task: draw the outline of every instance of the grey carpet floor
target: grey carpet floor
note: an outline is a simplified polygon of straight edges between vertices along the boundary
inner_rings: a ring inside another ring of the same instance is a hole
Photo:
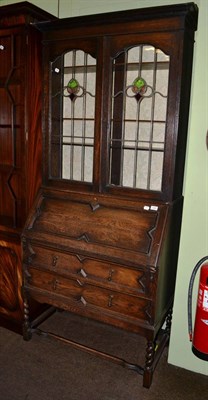
[[[195,400],[199,398],[206,398],[208,391],[208,377],[167,364],[167,350],[165,350],[155,372],[151,389],[142,388],[142,377],[133,371],[127,370],[119,366],[72,348],[65,344],[48,337],[39,336],[35,333],[29,342],[25,342],[21,336],[0,327],[0,400],[150,400]],[[145,343],[139,343],[137,335],[132,335],[120,330],[116,331],[110,327],[80,318],[63,312],[55,314],[42,324],[42,328],[68,337],[116,355],[133,362],[138,360],[142,363],[144,356],[143,347]]]

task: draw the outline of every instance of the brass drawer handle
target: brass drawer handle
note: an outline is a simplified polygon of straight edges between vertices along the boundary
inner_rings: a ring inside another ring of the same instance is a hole
[[[87,304],[87,302],[83,296],[82,297],[81,295],[80,300],[85,307]]]
[[[79,273],[82,277],[86,278],[87,276],[87,274],[83,268],[82,268],[78,271],[78,275]]]
[[[55,256],[55,254],[52,258],[52,266],[55,267],[57,263],[58,259],[58,256]]]
[[[83,287],[84,285],[85,284],[78,279],[76,280],[79,285],[79,286]]]
[[[108,307],[112,307],[113,303],[112,305],[113,299],[114,296],[113,295],[109,295],[108,303]]]
[[[110,270],[109,271],[108,281],[112,281],[112,277],[114,273],[114,270],[112,269]]]
[[[53,290],[56,290],[58,285],[58,280],[54,279],[52,282],[52,286]]]

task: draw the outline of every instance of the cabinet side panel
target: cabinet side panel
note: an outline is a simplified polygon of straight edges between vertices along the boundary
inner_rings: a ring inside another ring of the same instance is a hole
[[[183,198],[178,200],[170,207],[168,220],[164,234],[164,238],[163,243],[160,254],[158,265],[159,270],[158,273],[158,278],[157,293],[156,304],[155,323],[161,323],[168,310],[172,306],[173,300],[175,287],[178,253],[180,236],[181,224],[181,219],[183,202]]]
[[[35,196],[36,195],[41,183],[41,171],[42,149],[41,113],[41,51],[40,46],[41,36],[39,32],[37,32],[35,28],[30,28],[29,32],[28,49],[28,58],[27,63],[28,67],[27,72],[27,91],[26,95],[27,119],[27,130],[26,134],[27,146],[26,175],[27,197],[27,204],[26,207],[28,212],[31,207]]]
[[[25,38],[24,31],[17,29],[13,32],[10,30],[0,30],[0,37],[1,48],[0,61],[0,101],[1,105],[0,116],[0,178],[1,184],[0,207],[1,224],[14,227],[20,226],[24,217],[24,179],[22,179],[22,167],[24,164],[24,154],[23,150],[24,142],[24,132],[25,128],[24,123],[25,79],[25,68],[24,64],[25,56]]]
[[[21,251],[20,244],[16,243],[10,243],[4,240],[0,240],[0,292],[0,312],[5,318],[9,318],[18,322],[22,320],[23,312],[23,307],[21,293],[22,280],[21,271]]]

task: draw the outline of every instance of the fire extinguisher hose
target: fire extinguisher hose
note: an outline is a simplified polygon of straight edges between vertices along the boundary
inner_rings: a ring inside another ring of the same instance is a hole
[[[188,291],[188,328],[190,341],[192,341],[192,335],[193,337],[192,328],[192,294],[195,277],[199,269],[203,263],[207,260],[208,260],[208,256],[206,256],[199,260],[199,261],[194,268],[191,276]]]

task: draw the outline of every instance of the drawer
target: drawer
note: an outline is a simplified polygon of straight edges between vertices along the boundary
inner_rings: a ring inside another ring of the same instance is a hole
[[[50,304],[54,294],[56,300],[59,296],[63,308],[64,300],[67,302],[72,301],[76,306],[89,308],[93,307],[98,309],[98,312],[102,312],[102,308],[104,310],[129,316],[134,318],[148,321],[151,317],[151,301],[147,299],[121,293],[88,284],[82,285],[78,280],[68,279],[58,275],[49,272],[43,271],[34,268],[30,268],[30,276],[26,278],[27,280],[25,287],[27,290],[31,288],[33,289],[38,289],[46,294],[50,297]]]
[[[136,294],[139,293],[147,294],[148,290],[148,283],[149,275],[148,271],[132,269],[131,268],[100,260],[97,260],[82,256],[73,254],[59,252],[41,248],[34,245],[32,249],[33,253],[31,260],[32,265],[42,269],[46,269],[68,277],[72,277],[75,279],[79,279],[84,285],[85,281],[89,283],[94,281],[103,286],[116,290],[116,286],[122,287],[123,291]]]

